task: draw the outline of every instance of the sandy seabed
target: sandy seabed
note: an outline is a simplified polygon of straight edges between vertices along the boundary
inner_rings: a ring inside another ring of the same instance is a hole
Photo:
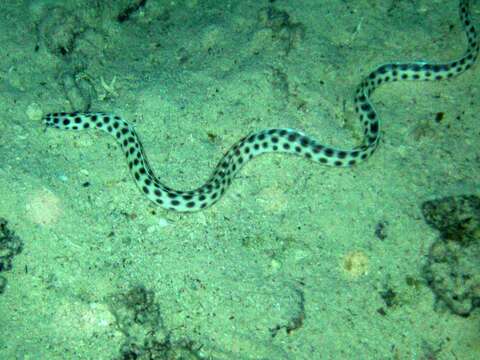
[[[1,272],[7,283],[0,295],[0,359],[480,359],[479,309],[460,317],[433,291],[424,275],[432,245],[441,235],[425,221],[421,205],[429,199],[479,193],[479,71],[477,65],[458,78],[441,82],[401,82],[380,87],[371,98],[382,120],[383,142],[369,161],[348,169],[329,168],[292,156],[265,155],[246,165],[218,205],[190,215],[168,212],[148,202],[135,187],[122,154],[112,138],[94,131],[65,132],[42,127],[41,114],[58,111],[91,110],[118,113],[134,123],[156,174],[174,188],[188,189],[201,185],[229,146],[251,131],[272,127],[295,127],[330,145],[347,148],[359,143],[362,133],[352,106],[354,89],[369,72],[382,63],[428,59],[441,62],[461,57],[466,45],[454,0],[402,2],[349,1],[125,1],[2,1],[0,75],[0,215],[23,243],[23,251],[14,257],[10,271]],[[480,22],[480,4],[473,4],[473,20]]]

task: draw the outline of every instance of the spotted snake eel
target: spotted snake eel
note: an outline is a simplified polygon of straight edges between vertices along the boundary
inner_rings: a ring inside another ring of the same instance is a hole
[[[295,154],[323,164],[340,167],[352,166],[369,158],[377,148],[380,138],[379,119],[369,98],[376,88],[383,83],[405,80],[440,80],[454,77],[464,72],[474,64],[479,52],[479,45],[476,31],[472,23],[470,13],[470,0],[459,0],[460,19],[467,37],[467,49],[462,57],[456,60],[440,64],[424,62],[392,63],[379,66],[364,78],[356,90],[354,100],[355,110],[359,117],[364,133],[362,144],[350,149],[339,149],[323,145],[313,138],[297,130],[286,128],[278,128],[266,129],[249,134],[233,145],[224,155],[207,181],[197,189],[186,191],[173,189],[165,185],[153,172],[147,160],[143,147],[133,126],[119,116],[100,112],[70,112],[51,113],[44,116],[43,120],[46,127],[76,130],[94,128],[107,132],[117,140],[126,156],[129,168],[138,187],[150,200],[166,209],[183,212],[200,210],[210,206],[218,201],[231,183],[237,173],[246,162],[262,153],[278,152]]]

